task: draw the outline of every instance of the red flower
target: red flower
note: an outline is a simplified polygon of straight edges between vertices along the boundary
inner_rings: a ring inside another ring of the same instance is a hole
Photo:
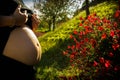
[[[104,29],[101,25],[100,27],[99,25],[98,30],[103,31]]]
[[[101,39],[105,39],[107,37],[106,33],[103,33],[101,37]]]
[[[94,61],[93,65],[95,68],[98,64],[96,61]]]
[[[114,50],[118,49],[120,46],[119,44],[113,44],[112,47]]]
[[[75,38],[73,38],[74,42],[77,42],[77,39]]]
[[[110,24],[109,26],[108,24],[107,28],[111,28]]]
[[[113,30],[110,31],[110,36],[113,37],[114,37],[115,34]]]
[[[69,53],[67,51],[63,51],[63,55],[67,55]]]
[[[75,45],[72,45],[71,49],[74,50],[75,49]]]
[[[87,38],[85,38],[84,41],[87,42],[90,40]]]
[[[114,17],[116,18],[120,16],[120,10],[117,10],[115,13]]]
[[[71,60],[72,59],[76,56],[72,54],[70,56]]]
[[[96,40],[94,39],[90,39],[90,42],[93,48],[96,46]]]
[[[84,26],[85,29],[89,29],[91,27],[88,26]]]
[[[116,39],[112,40],[115,42],[113,43],[118,43],[118,40]]]
[[[94,13],[93,16],[96,16],[96,13]]]
[[[73,35],[70,35],[70,39],[74,38],[73,37]]]
[[[87,33],[92,32],[92,28],[90,26],[86,26],[84,27],[86,32]]]
[[[84,31],[80,31],[80,33],[79,33],[81,36],[86,35],[86,32]]]
[[[105,17],[102,19],[103,23],[107,23],[107,19]]]
[[[76,49],[79,49],[80,47],[80,43],[76,43]]]
[[[118,25],[117,22],[114,22],[113,25],[115,27],[119,26]]]
[[[79,33],[75,30],[74,31],[73,33],[75,34],[75,35]]]
[[[100,59],[100,63],[104,63],[105,61],[103,57],[100,57],[99,61]]]
[[[68,45],[68,49],[70,49],[72,47]]]
[[[105,67],[107,68],[111,67],[109,66],[111,65],[109,60],[106,60],[105,63]]]
[[[80,23],[79,26],[82,26],[82,23]]]
[[[70,59],[71,64],[73,61],[73,59]]]
[[[82,16],[81,18],[80,16],[80,20],[83,20]]]
[[[116,71],[120,70],[120,66],[115,66],[114,69]]]
[[[114,55],[111,51],[109,54],[110,57],[113,57]]]
[[[116,30],[118,38],[119,36],[120,38],[120,30],[118,30],[120,29]]]

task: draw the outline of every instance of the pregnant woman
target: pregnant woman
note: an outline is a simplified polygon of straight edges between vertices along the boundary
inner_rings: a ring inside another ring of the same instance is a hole
[[[24,24],[22,25],[8,26],[4,26],[0,27],[0,80],[8,80],[6,79],[13,80],[35,80],[35,72],[34,65],[38,63],[40,61],[41,57],[41,47],[39,42],[36,36],[33,31],[34,27],[38,26],[38,22],[39,23],[35,15],[33,14],[32,13],[29,19],[28,17],[28,21]],[[20,0],[0,0],[0,16],[9,16],[13,15],[15,11],[19,4],[18,1]],[[6,23],[7,25],[7,20]],[[3,5],[4,4],[6,5]]]

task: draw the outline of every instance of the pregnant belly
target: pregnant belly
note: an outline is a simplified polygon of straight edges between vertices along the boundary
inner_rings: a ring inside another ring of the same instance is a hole
[[[32,30],[25,25],[24,27],[19,27],[15,29],[11,32],[10,36],[4,50],[3,55],[4,55],[11,58],[21,62],[28,65],[33,65],[39,62],[39,61],[41,57],[41,47],[39,42],[36,36]]]

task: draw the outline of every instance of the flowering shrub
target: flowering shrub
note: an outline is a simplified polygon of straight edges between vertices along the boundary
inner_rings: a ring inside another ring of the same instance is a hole
[[[119,24],[120,20],[120,10],[118,10],[115,12],[114,19],[110,20],[106,18],[104,18],[100,19],[95,13],[90,15],[89,15],[87,19],[83,19],[81,16],[80,19],[79,29],[74,30],[70,37],[73,41],[72,45],[68,45],[67,50],[63,51],[63,53],[64,55],[69,57],[70,58],[70,62],[73,67],[78,67],[81,71],[79,78],[81,78],[85,80],[91,79],[104,80],[102,79],[116,80],[120,79],[119,77],[120,71],[120,28]]]

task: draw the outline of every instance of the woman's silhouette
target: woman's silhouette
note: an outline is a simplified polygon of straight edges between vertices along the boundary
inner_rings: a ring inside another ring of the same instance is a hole
[[[20,23],[19,19],[12,22],[15,23],[11,25],[7,25],[7,21],[3,23],[6,23],[6,24],[2,24],[2,26],[0,26],[0,80],[8,80],[6,79],[15,80],[35,80],[35,72],[34,65],[38,63],[40,61],[41,55],[41,47],[39,42],[33,31],[34,27],[38,26],[39,21],[38,20],[36,17],[36,15],[31,12],[30,13],[30,15],[28,17],[27,23],[25,18],[23,21],[23,23],[25,22],[25,24],[24,24]],[[11,16],[15,18],[19,16],[13,16],[17,8],[19,8],[18,10],[19,12],[19,9],[22,11],[28,10],[27,11],[32,11],[25,8],[22,8],[22,10],[19,6],[19,0],[0,0],[0,17],[2,17],[0,20],[0,23],[2,23],[2,21],[4,21],[4,17],[9,16]],[[3,18],[3,20],[1,19]]]

